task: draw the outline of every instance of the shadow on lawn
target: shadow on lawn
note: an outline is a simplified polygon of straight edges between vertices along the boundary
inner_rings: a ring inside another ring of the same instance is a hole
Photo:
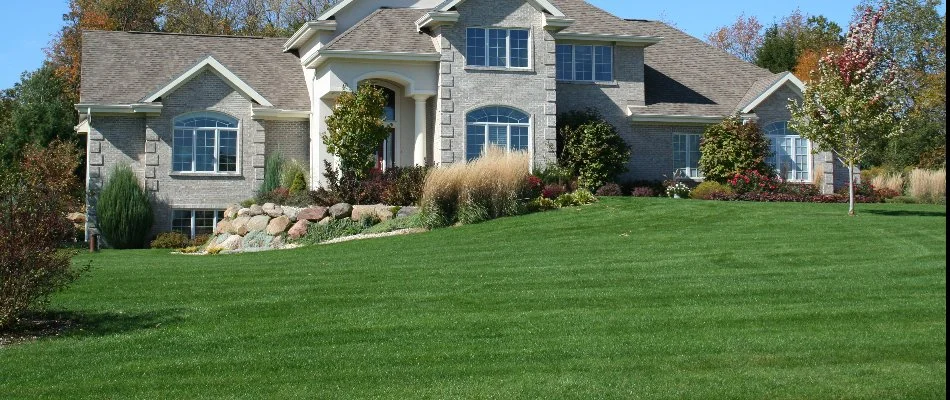
[[[32,312],[23,315],[17,324],[4,331],[0,331],[0,347],[43,338],[62,337],[103,336],[140,330],[155,329],[172,324],[182,319],[176,309],[136,314],[132,313],[112,312],[99,313],[95,312],[57,311]]]
[[[867,210],[863,212],[866,212],[872,214],[887,216],[909,216],[932,217],[946,217],[946,212],[920,211],[896,210]]]

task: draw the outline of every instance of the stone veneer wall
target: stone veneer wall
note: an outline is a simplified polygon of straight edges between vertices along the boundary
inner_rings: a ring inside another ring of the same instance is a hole
[[[528,2],[521,0],[468,0],[457,7],[460,17],[457,23],[434,30],[438,45],[442,52],[440,66],[438,106],[438,161],[444,165],[465,161],[466,113],[487,106],[505,106],[519,109],[531,115],[533,127],[532,138],[535,164],[543,164],[555,161],[556,118],[557,89],[555,81],[555,47],[553,35],[542,27],[542,14]],[[470,27],[530,28],[530,47],[532,68],[527,70],[475,67],[466,67],[466,30]]]

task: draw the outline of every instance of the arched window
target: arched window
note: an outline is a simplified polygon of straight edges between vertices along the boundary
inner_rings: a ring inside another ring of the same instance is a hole
[[[190,114],[179,118],[174,121],[174,127],[172,153],[173,172],[196,172],[229,173],[237,172],[238,146],[238,120],[222,114],[213,113]]]
[[[766,162],[774,168],[779,176],[789,181],[810,182],[810,144],[808,140],[802,137],[788,126],[788,121],[778,121],[766,125],[763,130],[771,144],[772,152]]]
[[[466,160],[472,160],[479,157],[487,145],[496,145],[513,151],[528,150],[530,123],[530,118],[528,114],[512,108],[497,106],[478,109],[467,114],[466,153]]]

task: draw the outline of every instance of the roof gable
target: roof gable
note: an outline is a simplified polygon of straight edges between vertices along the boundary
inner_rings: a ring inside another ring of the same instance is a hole
[[[212,71],[221,78],[230,86],[259,104],[269,107],[273,106],[272,104],[249,85],[211,56],[209,56],[197,64],[174,79],[169,83],[155,92],[145,98],[142,102],[154,102],[166,95],[176,90],[202,73],[206,71]]]
[[[803,82],[789,72],[782,73],[779,79],[762,91],[746,105],[741,110],[742,113],[750,113],[763,102],[781,88],[787,85],[800,95],[804,92],[805,86]],[[751,95],[755,95],[755,93],[750,93]],[[756,89],[754,86],[752,90]]]
[[[525,0],[540,11],[546,12],[554,16],[561,17],[565,17],[564,13],[547,0]],[[457,6],[466,0],[447,0],[435,7],[434,11],[439,11],[441,12],[450,11]]]

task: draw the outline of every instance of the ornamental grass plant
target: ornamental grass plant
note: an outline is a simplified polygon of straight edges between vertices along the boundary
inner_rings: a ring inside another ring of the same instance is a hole
[[[946,173],[945,169],[933,170],[919,169],[915,169],[909,173],[907,194],[924,203],[938,203],[945,202],[946,196]]]
[[[878,189],[888,189],[900,193],[904,193],[905,179],[902,173],[896,172],[894,173],[875,175],[871,180],[871,184]]]
[[[525,191],[528,182],[530,157],[526,152],[510,152],[498,147],[488,147],[480,157],[470,162],[455,164],[445,168],[438,168],[431,171],[426,179],[422,195],[422,217],[424,226],[432,228],[446,226],[459,222],[465,224],[476,223],[495,218],[520,214],[524,207],[520,200]]]

